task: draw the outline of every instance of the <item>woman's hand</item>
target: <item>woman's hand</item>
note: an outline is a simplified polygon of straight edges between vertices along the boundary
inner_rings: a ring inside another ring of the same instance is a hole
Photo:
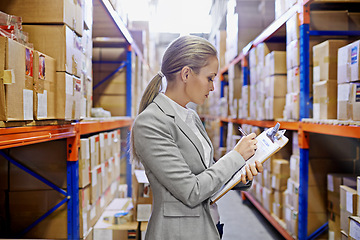
[[[252,133],[248,135],[241,138],[234,148],[234,150],[240,153],[245,160],[245,161],[249,159],[253,154],[254,156],[255,151],[257,148],[256,143],[257,145],[257,140],[255,139],[256,135],[255,133]]]
[[[246,174],[247,175],[242,174],[241,177],[241,181],[245,184],[249,181],[253,180],[253,176],[255,176],[259,173],[261,173],[263,172],[263,168],[262,164],[258,161],[255,161],[255,165],[251,164],[249,166],[245,166]]]

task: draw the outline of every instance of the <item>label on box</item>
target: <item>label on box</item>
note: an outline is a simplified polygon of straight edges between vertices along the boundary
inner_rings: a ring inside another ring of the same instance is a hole
[[[94,239],[111,240],[113,240],[113,230],[111,229],[99,229],[95,228],[94,231],[94,236],[93,234]]]
[[[350,84],[339,84],[338,87],[338,101],[349,101],[350,94],[350,90],[351,88]]]
[[[86,233],[88,229],[87,222],[87,213],[83,211],[82,214],[83,231],[84,235]]]
[[[276,186],[276,177],[274,174],[272,177],[272,188],[274,188],[275,190]]]
[[[349,229],[349,236],[353,239],[360,239],[360,218],[358,217],[351,217]]]
[[[39,65],[39,69],[37,70],[39,70],[38,74],[38,78],[44,80],[45,78],[45,56],[41,54],[40,56],[39,54],[39,60],[38,58]]]
[[[94,153],[95,151],[95,138],[89,138],[90,140],[90,149],[91,153]]]
[[[102,209],[105,205],[105,201],[104,196],[101,196],[100,199],[100,206]]]
[[[96,206],[95,205],[91,208],[90,213],[90,218],[91,220],[95,218],[96,216]]]
[[[97,182],[97,169],[95,169],[91,171],[92,175],[91,182],[92,180],[92,186],[96,186]]]
[[[315,66],[317,67],[313,67],[313,82],[318,82],[322,79],[319,78],[321,78],[320,71],[320,66]]]
[[[330,175],[327,176],[328,186],[328,190],[332,192],[334,192],[334,190],[333,177]]]
[[[353,213],[353,193],[349,192],[346,192],[346,211],[350,213]]]
[[[356,46],[352,48],[351,49],[351,65],[356,64],[358,60],[358,47]]]
[[[24,120],[33,120],[33,90],[23,89],[23,108]]]
[[[104,134],[102,133],[99,134],[100,140],[99,139],[100,145],[100,147],[103,148],[104,146]]]
[[[65,80],[66,78],[65,82],[66,80],[66,94],[68,95],[72,95],[70,96],[74,95],[74,86],[72,77],[66,77]]]
[[[360,84],[356,84],[356,90],[355,95],[356,93],[355,97],[355,101],[357,102],[360,102]]]
[[[37,117],[40,118],[46,118],[47,116],[47,92],[45,89],[43,93],[37,93],[38,99]]]
[[[285,213],[286,217],[285,215],[286,219],[286,220],[291,221],[291,217],[292,213],[291,215],[291,209],[290,208],[286,208]]]
[[[110,187],[111,193],[113,195],[115,193],[117,184],[116,184],[115,180],[111,185],[111,189]]]
[[[103,179],[105,176],[105,163],[101,163],[101,170],[102,168],[101,175]]]
[[[29,49],[30,48],[26,48],[26,57],[25,61],[26,73],[27,76],[33,77],[33,50]]]

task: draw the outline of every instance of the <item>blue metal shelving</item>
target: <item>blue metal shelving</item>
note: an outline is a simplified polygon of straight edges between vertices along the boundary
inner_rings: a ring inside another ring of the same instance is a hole
[[[309,44],[311,36],[360,36],[360,31],[310,31],[310,4],[314,1],[310,0],[299,1],[278,19],[276,20],[269,26],[257,37],[245,47],[237,58],[229,64],[231,65],[236,64],[240,61],[246,61],[245,57],[247,56],[251,48],[255,47],[260,43],[270,39],[277,30],[286,23],[287,20],[295,14],[300,14],[300,24],[299,28],[300,32],[300,112],[300,121],[305,118],[309,118],[312,110],[312,99],[310,98],[309,61],[310,57]],[[300,176],[299,199],[298,224],[298,239],[302,240],[309,239],[314,239],[328,229],[328,224],[326,223],[308,236],[307,234],[308,230],[307,226],[308,222],[308,215],[307,211],[308,205],[308,182],[309,160],[309,140],[308,133],[299,127],[298,131],[299,133],[300,161]],[[243,86],[248,85],[249,71],[246,62],[243,66]],[[221,74],[227,71],[228,66],[220,71]],[[222,133],[222,128],[220,128],[220,133]],[[224,83],[220,86],[223,87]]]

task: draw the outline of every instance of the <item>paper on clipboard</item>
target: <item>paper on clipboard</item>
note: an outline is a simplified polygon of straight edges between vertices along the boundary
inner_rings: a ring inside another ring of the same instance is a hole
[[[273,127],[264,131],[259,135],[255,138],[258,140],[257,149],[252,157],[246,161],[246,164],[237,172],[233,176],[223,187],[210,198],[211,204],[215,202],[219,199],[226,193],[238,184],[241,180],[241,175],[246,173],[245,166],[251,164],[255,164],[256,160],[263,163],[268,159],[274,154],[287,144],[288,138],[284,136],[285,130],[276,131],[276,135],[268,136],[273,129]]]

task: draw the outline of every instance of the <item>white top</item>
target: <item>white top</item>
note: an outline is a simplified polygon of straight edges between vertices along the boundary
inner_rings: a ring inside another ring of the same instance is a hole
[[[211,148],[209,144],[198,128],[196,127],[195,120],[195,114],[197,114],[195,111],[189,108],[185,108],[180,105],[164,94],[164,95],[179,116],[189,127],[195,134],[198,138],[203,146],[205,159],[204,158],[205,164],[208,168],[209,167],[211,159],[210,160],[211,152]],[[220,220],[220,217],[218,211],[217,206],[214,202],[214,204],[210,205],[210,209],[213,220],[216,225]]]

